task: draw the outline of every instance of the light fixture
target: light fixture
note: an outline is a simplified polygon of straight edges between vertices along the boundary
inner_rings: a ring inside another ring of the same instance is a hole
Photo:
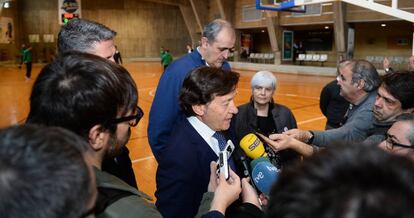
[[[266,32],[264,31],[266,30],[261,30],[262,33]]]
[[[3,3],[3,8],[10,8],[11,2],[9,1],[7,1]]]
[[[323,28],[328,29],[329,29],[329,26],[326,26]]]
[[[387,24],[383,23],[382,22],[381,27],[386,27],[386,25]]]

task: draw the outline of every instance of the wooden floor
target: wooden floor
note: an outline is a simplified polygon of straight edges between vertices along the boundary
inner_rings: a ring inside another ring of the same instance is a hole
[[[145,115],[137,127],[133,128],[131,139],[127,145],[131,151],[130,155],[133,162],[133,166],[140,189],[149,195],[154,197],[155,185],[155,176],[157,164],[149,147],[147,138],[148,114],[162,69],[158,62],[135,62],[124,65],[132,75],[138,86],[139,90],[139,105],[143,108]],[[320,91],[325,84],[334,79],[333,77],[310,76],[303,75],[275,73],[278,80],[278,85],[275,97],[276,102],[286,105],[292,110],[298,123],[299,128],[306,129],[323,129],[326,121],[319,109],[319,97]],[[29,98],[34,79],[37,77],[42,65],[34,65],[32,80],[25,81],[24,74],[24,69],[19,70],[16,65],[4,65],[0,67],[0,127],[4,127],[18,123],[23,123],[28,113],[29,105]],[[239,105],[248,102],[250,97],[250,79],[255,72],[236,69],[233,69],[241,74],[241,78],[238,87],[238,94],[236,98],[236,104]]]

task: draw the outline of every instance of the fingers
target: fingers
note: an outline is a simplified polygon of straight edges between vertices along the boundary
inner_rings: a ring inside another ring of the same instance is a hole
[[[218,179],[216,174],[217,164],[215,161],[212,161],[210,164],[210,180],[208,186],[208,191],[213,192],[217,189],[218,181],[217,181]]]

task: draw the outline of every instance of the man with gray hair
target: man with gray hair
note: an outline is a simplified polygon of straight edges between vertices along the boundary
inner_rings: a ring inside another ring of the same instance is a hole
[[[404,156],[408,156],[409,158],[414,159],[414,114],[410,113],[405,113],[397,117],[395,123],[391,127],[386,134],[386,139],[378,146],[381,148],[391,153]]]
[[[178,98],[184,79],[189,72],[194,69],[201,66],[210,66],[229,70],[230,66],[226,61],[235,44],[235,32],[231,24],[224,20],[216,19],[204,27],[201,39],[201,45],[192,52],[171,63],[160,78],[149,116],[148,135],[149,143],[153,153],[158,162],[164,150],[167,145],[171,130],[178,121],[185,118],[184,114],[180,111]]]
[[[297,139],[308,144],[312,144],[318,146],[328,146],[340,141],[345,141],[347,142],[364,140],[367,136],[368,130],[372,128],[374,119],[372,108],[373,108],[377,93],[377,89],[381,83],[379,75],[374,66],[369,62],[365,60],[352,60],[347,63],[341,68],[338,69],[338,73],[337,80],[340,87],[340,95],[350,102],[350,105],[344,119],[343,125],[340,128],[323,131],[307,131],[295,129],[284,132],[288,135],[293,136]]]
[[[74,19],[62,26],[58,36],[58,50],[60,55],[68,51],[76,51],[93,54],[109,60],[115,62],[114,57],[116,50],[113,40],[117,33],[104,25],[93,21],[82,19]],[[102,167],[104,171],[116,176],[124,181],[133,187],[137,188],[137,184],[130,157],[128,148],[125,146],[121,148],[120,154],[112,158],[105,160]]]
[[[114,44],[113,40],[117,33],[104,25],[96,22],[83,19],[74,19],[62,26],[60,31],[58,35],[58,49],[59,55],[67,51],[72,50],[89,53],[114,61],[113,55],[114,55],[116,50]]]

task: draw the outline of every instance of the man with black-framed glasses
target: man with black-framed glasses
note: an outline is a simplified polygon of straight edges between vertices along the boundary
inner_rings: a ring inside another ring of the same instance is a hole
[[[142,111],[138,106],[138,91],[135,83],[126,69],[121,66],[95,55],[73,51],[61,55],[52,63],[42,69],[34,84],[30,98],[30,111],[26,123],[31,123],[62,127],[72,131],[83,138],[89,144],[91,149],[84,154],[88,163],[92,165],[96,178],[98,193],[96,212],[97,216],[128,217],[160,217],[156,208],[145,200],[146,195],[114,176],[102,170],[102,164],[105,159],[116,156],[127,143],[130,137],[130,127],[137,125],[143,115]],[[127,208],[126,211],[120,208]]]
[[[385,136],[385,140],[380,143],[379,147],[391,153],[404,156],[408,156],[414,159],[414,114],[410,113],[406,113],[401,115],[397,117],[395,122],[388,131]]]

